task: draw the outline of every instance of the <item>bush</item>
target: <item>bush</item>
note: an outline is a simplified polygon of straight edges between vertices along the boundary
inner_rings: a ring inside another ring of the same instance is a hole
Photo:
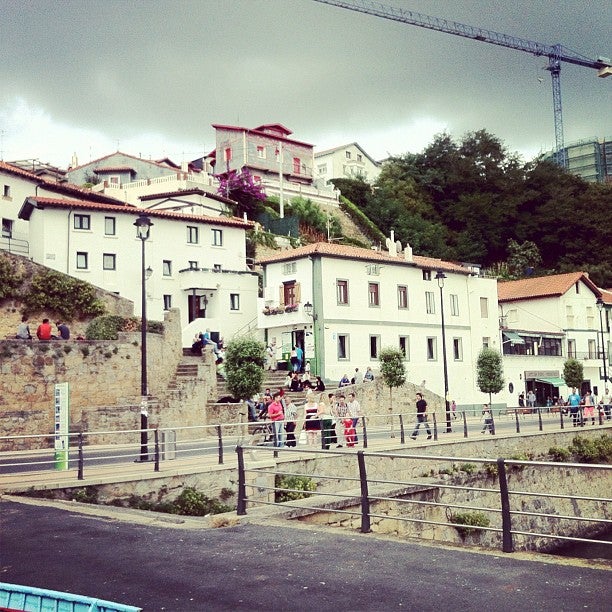
[[[594,439],[589,439],[578,436],[575,436],[569,449],[573,456],[575,461],[583,463],[598,463],[603,464],[612,463],[612,437],[604,433],[600,438]]]
[[[275,502],[279,503],[289,501],[302,499],[310,497],[310,491],[316,491],[316,484],[311,478],[304,476],[280,475],[276,475],[275,480]],[[279,489],[294,489],[291,491],[277,490]]]
[[[192,487],[186,487],[177,498],[174,503],[178,510],[178,514],[192,516],[205,516],[211,514],[217,514],[232,511],[231,507],[216,500],[209,498],[201,492]]]
[[[491,524],[489,519],[483,512],[461,512],[457,513],[452,513],[448,520],[452,523],[457,524],[456,528],[460,535],[463,537],[480,530],[476,527],[487,527]]]
[[[559,462],[567,462],[571,459],[571,454],[569,450],[565,448],[559,447],[551,447],[548,452],[549,455],[552,461]]]
[[[476,470],[476,465],[472,463],[462,463],[459,468],[462,471],[467,473],[468,474],[473,474]]]
[[[95,318],[91,321],[86,330],[86,338],[89,340],[117,340],[119,332],[134,332],[140,330],[141,324],[141,320],[136,317],[124,317],[117,315],[106,315]],[[162,322],[156,321],[147,321],[147,333],[153,333],[162,334],[164,328]]]

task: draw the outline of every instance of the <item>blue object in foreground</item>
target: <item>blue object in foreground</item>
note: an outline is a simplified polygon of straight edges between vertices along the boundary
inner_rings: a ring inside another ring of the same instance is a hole
[[[142,608],[69,593],[11,584],[0,582],[0,610],[7,610],[11,612],[136,612],[141,612]]]

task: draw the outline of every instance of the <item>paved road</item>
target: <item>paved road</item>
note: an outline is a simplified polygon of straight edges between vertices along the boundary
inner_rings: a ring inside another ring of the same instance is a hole
[[[611,572],[582,565],[551,564],[499,553],[495,555],[421,545],[356,533],[341,533],[315,528],[296,528],[286,523],[277,525],[242,524],[220,529],[201,529],[197,519],[189,519],[185,525],[163,526],[148,513],[137,514],[145,518],[137,524],[58,508],[45,502],[17,503],[0,499],[0,526],[3,534],[0,551],[0,577],[2,581],[83,594],[143,607],[146,611],[197,612],[206,610],[377,611],[381,610],[464,611],[569,611],[578,610],[607,611],[612,609]],[[127,517],[131,511],[117,510],[117,517]]]

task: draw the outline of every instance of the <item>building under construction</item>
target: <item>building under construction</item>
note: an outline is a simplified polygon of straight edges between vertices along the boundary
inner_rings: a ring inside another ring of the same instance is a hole
[[[589,139],[581,140],[566,146],[565,151],[567,158],[569,172],[581,177],[586,181],[612,184],[612,137],[599,140],[595,139]],[[548,152],[544,155],[544,159],[554,160],[554,152]]]

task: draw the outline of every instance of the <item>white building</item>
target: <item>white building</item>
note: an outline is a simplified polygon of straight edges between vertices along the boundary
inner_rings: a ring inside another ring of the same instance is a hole
[[[380,348],[391,346],[400,348],[405,354],[408,379],[442,395],[444,391],[441,297],[444,307],[449,388],[449,398],[462,405],[480,403],[487,399],[476,387],[475,365],[479,351],[484,345],[499,349],[496,280],[479,277],[477,269],[432,258],[413,256],[409,246],[403,253],[396,253],[397,246],[390,240],[390,252],[383,252],[328,243],[319,243],[280,252],[259,261],[264,270],[264,297],[260,299],[258,325],[265,333],[269,343],[276,342],[280,358],[286,358],[292,346],[299,345],[304,349],[306,360],[310,360],[312,372],[334,381],[346,374],[350,377],[357,366],[363,373],[368,365],[377,372]],[[435,276],[439,270],[445,274],[444,285],[441,290]],[[303,308],[307,303],[312,305],[312,316]]]
[[[498,291],[500,324],[503,346],[506,387],[500,396],[510,405],[516,405],[519,392],[535,391],[539,406],[545,406],[547,398],[567,397],[569,390],[563,379],[564,362],[569,358],[576,358],[584,364],[584,378],[581,393],[591,389],[597,396],[603,390],[604,366],[609,379],[610,331],[610,309],[612,305],[612,295],[597,288],[583,271],[570,273],[498,283]],[[600,297],[601,311],[596,303]]]
[[[315,152],[314,157],[315,170],[314,175],[315,181],[319,184],[325,184],[335,178],[344,178],[355,179],[360,178],[372,184],[378,178],[381,168],[381,163],[375,160],[366,153],[358,143],[354,142],[349,144],[329,149],[319,152]]]
[[[258,283],[257,275],[248,268],[246,261],[245,230],[253,228],[253,223],[232,217],[195,215],[167,210],[150,209],[145,212],[153,222],[149,238],[145,243],[145,266],[153,271],[147,282],[147,317],[162,320],[164,310],[174,307],[180,308],[183,328],[183,346],[189,346],[196,332],[208,329],[228,340],[238,331],[255,326],[254,315],[257,301]],[[143,210],[129,205],[97,203],[92,201],[39,196],[26,198],[18,217],[29,224],[30,257],[36,262],[116,293],[134,302],[136,311],[140,314],[142,261],[141,254],[142,242],[137,237],[134,223]]]

